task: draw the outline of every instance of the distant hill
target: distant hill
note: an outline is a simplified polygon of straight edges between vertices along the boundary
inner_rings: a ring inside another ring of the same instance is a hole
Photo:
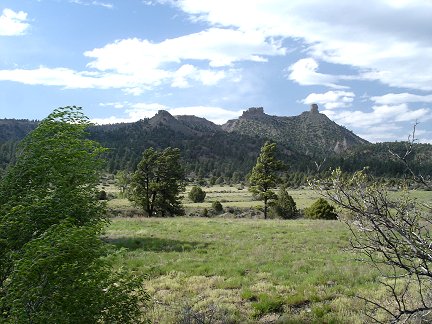
[[[27,134],[37,127],[38,122],[25,119],[0,119],[0,143],[8,141],[14,141],[23,139]]]
[[[335,123],[318,111],[317,105],[312,105],[310,110],[297,116],[287,117],[265,115],[263,108],[249,108],[237,119],[233,119],[222,125],[217,125],[205,119],[194,116],[172,116],[169,112],[161,110],[153,117],[130,123],[93,126],[89,130],[89,137],[96,140],[109,149],[107,156],[107,169],[111,172],[122,169],[133,170],[141,158],[143,151],[150,147],[161,149],[168,147],[178,147],[181,151],[183,161],[188,174],[193,177],[206,177],[243,179],[255,163],[261,147],[267,139],[277,143],[279,158],[288,164],[288,173],[294,174],[298,173],[307,174],[315,171],[315,162],[321,162],[325,159],[324,168],[339,166],[348,171],[354,171],[368,166],[375,175],[402,176],[405,171],[403,164],[393,159],[388,152],[389,148],[398,152],[403,152],[405,143],[401,142],[371,144],[345,128]],[[36,120],[0,120],[0,168],[4,168],[8,163],[13,162],[16,145],[23,137],[37,126]],[[432,145],[418,144],[415,154],[411,156],[413,165],[424,174],[430,174],[432,170]]]
[[[278,143],[283,143],[299,152],[311,156],[324,156],[341,153],[359,145],[367,144],[367,141],[359,137],[350,131],[330,120],[326,115],[319,113],[317,104],[312,104],[310,112],[304,112],[298,116],[286,117],[272,116],[265,114],[262,107],[256,108],[251,108],[244,112],[240,118],[229,121],[221,127],[224,131],[262,137],[270,139]]]

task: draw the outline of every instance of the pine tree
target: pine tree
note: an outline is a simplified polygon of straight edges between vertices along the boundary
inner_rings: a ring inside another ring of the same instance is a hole
[[[264,200],[264,218],[267,219],[268,207],[268,203],[278,197],[272,189],[276,188],[279,179],[278,172],[282,170],[284,166],[282,162],[278,160],[275,156],[276,144],[274,143],[266,142],[261,149],[261,153],[257,159],[256,165],[253,168],[249,179],[250,183],[249,191],[258,196],[260,200]]]

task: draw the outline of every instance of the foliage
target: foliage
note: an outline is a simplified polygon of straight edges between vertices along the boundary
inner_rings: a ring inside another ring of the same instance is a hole
[[[179,148],[182,153],[183,165],[187,174],[194,174],[203,177],[222,177],[221,181],[230,177],[231,183],[238,183],[238,177],[241,182],[253,166],[260,148],[265,141],[261,136],[265,133],[280,133],[281,135],[273,138],[282,154],[281,159],[290,166],[290,185],[295,187],[305,183],[301,177],[314,169],[314,161],[323,159],[322,154],[325,150],[326,161],[323,166],[335,168],[339,167],[346,172],[353,172],[367,165],[375,176],[394,177],[403,177],[405,169],[403,164],[392,158],[388,151],[401,152],[405,149],[405,143],[399,142],[359,144],[339,154],[332,152],[336,144],[333,129],[326,129],[326,123],[321,127],[309,125],[307,119],[300,118],[299,123],[271,122],[267,125],[262,125],[264,129],[258,127],[255,120],[242,120],[241,130],[230,133],[220,130],[215,124],[213,129],[196,131],[194,127],[186,121],[181,122],[187,127],[192,127],[190,132],[177,132],[166,126],[155,127],[148,118],[134,123],[95,126],[90,128],[90,138],[98,141],[110,149],[106,154],[108,171],[114,173],[119,170],[132,171],[140,161],[143,151],[148,148],[164,149],[170,146]],[[37,124],[31,121],[7,120],[0,120],[0,168],[14,161],[16,143]],[[427,174],[432,166],[432,144],[417,144],[415,152],[410,156],[410,164],[416,172]],[[324,141],[316,145],[317,134],[322,135]],[[304,129],[317,130],[308,134],[302,134]],[[307,127],[296,128],[304,122]],[[242,127],[250,128],[250,132]]]
[[[201,187],[197,186],[193,186],[188,195],[189,198],[192,202],[196,203],[203,202],[206,196],[206,193]]]
[[[106,244],[102,242],[98,236],[98,232],[94,226],[77,226],[65,221],[57,225],[53,225],[39,237],[25,244],[15,264],[15,268],[10,277],[10,282],[5,285],[5,292],[8,296],[6,305],[10,310],[9,319],[14,322],[21,323],[89,323],[106,322],[115,323],[139,323],[142,317],[141,310],[138,305],[148,297],[143,290],[141,280],[133,277],[123,271],[112,272],[111,264],[105,256],[108,252]]]
[[[354,249],[366,256],[373,266],[380,271],[382,278],[381,282],[387,289],[393,302],[391,306],[363,297],[375,308],[384,312],[394,322],[413,320],[429,322],[431,319],[429,315],[432,309],[432,263],[431,234],[430,230],[432,209],[430,205],[419,206],[406,190],[399,199],[392,199],[387,190],[364,171],[360,171],[351,176],[344,175],[339,169],[333,172],[331,182],[335,191],[325,192],[330,199],[345,209],[349,216],[345,220],[353,235],[352,245]]]
[[[277,198],[276,193],[272,189],[276,187],[278,180],[279,182],[278,172],[283,169],[283,163],[275,158],[276,143],[266,142],[261,149],[261,152],[257,160],[256,164],[253,168],[249,179],[250,185],[249,189],[253,194],[257,195],[259,199],[264,201],[264,218],[267,218],[268,202]]]
[[[271,212],[275,214],[275,215],[284,219],[292,219],[298,217],[298,212],[295,201],[291,195],[290,196],[285,186],[280,189],[280,190],[276,200],[271,204]]]
[[[133,201],[146,212],[148,216],[152,216],[159,215],[163,217],[167,215],[173,216],[185,214],[181,203],[179,194],[185,190],[184,175],[184,171],[180,164],[180,150],[170,147],[162,151],[157,151],[152,148],[147,149],[144,153],[142,159],[138,165],[136,170],[132,177],[130,199]]]
[[[65,322],[78,316],[77,310],[82,308],[85,312],[82,317],[92,316],[120,318],[119,316],[133,316],[140,306],[135,302],[119,313],[121,303],[134,301],[132,291],[139,287],[137,281],[124,282],[131,287],[125,288],[117,295],[104,298],[94,284],[100,284],[104,287],[112,287],[114,278],[108,272],[109,266],[103,259],[107,253],[103,252],[99,236],[103,227],[107,221],[104,204],[97,200],[99,176],[99,170],[103,163],[101,155],[106,150],[97,143],[85,138],[89,122],[78,107],[66,107],[57,109],[39,124],[20,144],[16,164],[8,168],[0,183],[0,311],[0,319],[8,322],[28,322],[33,323],[56,322]]]
[[[116,186],[119,188],[120,192],[120,197],[125,198],[126,198],[129,192],[131,181],[132,174],[125,170],[121,170],[116,173],[115,177],[116,181]]]
[[[12,268],[12,255],[23,247],[26,243],[39,236],[51,226],[59,223],[65,219],[70,219],[72,223],[80,226],[99,223],[105,220],[104,205],[95,201],[97,196],[98,170],[102,164],[100,156],[105,150],[98,144],[85,138],[85,128],[89,125],[88,121],[76,107],[67,107],[55,111],[40,123],[38,127],[24,139],[21,143],[16,164],[8,169],[0,184],[0,235],[2,247],[0,251],[1,270],[0,279],[1,284],[8,277]]]
[[[213,202],[212,203],[212,209],[217,213],[219,213],[223,211],[223,207],[221,203],[219,201],[215,201]]]
[[[328,202],[328,201],[322,198],[319,198],[309,207],[304,210],[305,214],[307,218],[316,219],[323,219],[332,220],[337,219],[337,215],[335,212],[335,208],[331,205]]]

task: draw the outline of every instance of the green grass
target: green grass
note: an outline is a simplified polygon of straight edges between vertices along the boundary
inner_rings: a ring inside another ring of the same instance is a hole
[[[220,201],[226,211],[232,208],[242,209],[247,217],[242,219],[226,218],[136,218],[141,212],[125,199],[113,199],[108,202],[108,207],[135,218],[115,218],[106,233],[106,239],[124,252],[116,258],[117,267],[123,266],[147,278],[145,287],[153,299],[146,311],[150,321],[160,323],[189,322],[195,315],[211,323],[210,319],[231,323],[315,323],[362,323],[370,321],[365,314],[365,304],[356,295],[386,303],[387,297],[384,287],[377,282],[377,274],[368,264],[357,262],[349,247],[350,234],[343,223],[336,221],[307,220],[301,219],[287,221],[252,219],[253,207],[262,206],[261,201],[256,201],[248,191],[234,186],[214,186],[205,189],[207,195],[204,203],[192,203],[184,192],[183,202],[188,214],[200,214],[203,208],[210,208],[213,201]],[[320,195],[310,190],[288,190],[300,209],[308,208]],[[412,195],[421,203],[431,201],[432,191],[411,191]],[[396,197],[401,193],[391,192],[391,197]]]
[[[163,323],[173,323],[180,318],[186,309],[202,315],[210,313],[229,322],[251,323],[271,317],[279,318],[284,321],[326,323],[361,323],[368,320],[363,313],[364,304],[354,295],[379,296],[381,287],[374,282],[377,274],[365,264],[356,262],[348,247],[349,234],[345,225],[337,221],[322,221],[300,220],[288,221],[274,220],[181,218],[157,219],[141,218],[114,219],[106,234],[107,240],[125,250],[116,260],[118,266],[124,266],[143,276],[148,276],[146,287],[154,302],[148,311],[149,319]]]
[[[252,208],[263,205],[262,201],[254,200],[251,194],[246,187],[242,189],[238,189],[238,186],[213,186],[208,188],[204,187],[203,189],[207,194],[204,203],[194,203],[189,200],[188,196],[191,186],[188,186],[185,193],[183,193],[183,204],[186,209],[195,208],[210,208],[213,201],[220,201],[224,207],[248,208]],[[311,190],[303,189],[294,189],[288,191],[295,201],[298,208],[303,209],[310,206],[319,196],[319,194]],[[108,207],[113,209],[122,210],[120,209],[129,210],[133,210],[133,205],[126,198],[117,198],[108,201]],[[116,193],[111,186],[109,193]]]

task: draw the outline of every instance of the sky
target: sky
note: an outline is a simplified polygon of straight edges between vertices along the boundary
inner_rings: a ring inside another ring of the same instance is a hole
[[[135,121],[152,116],[161,108],[175,115],[196,115],[220,124],[237,117],[249,107],[263,107],[267,115],[294,116],[308,110],[311,103],[318,103],[321,113],[371,142],[402,141],[407,139],[417,122],[416,137],[419,142],[432,143],[432,0],[209,0],[1,0],[0,5],[0,118],[43,119],[57,107],[74,105],[83,107],[85,114],[94,122],[100,124]]]

